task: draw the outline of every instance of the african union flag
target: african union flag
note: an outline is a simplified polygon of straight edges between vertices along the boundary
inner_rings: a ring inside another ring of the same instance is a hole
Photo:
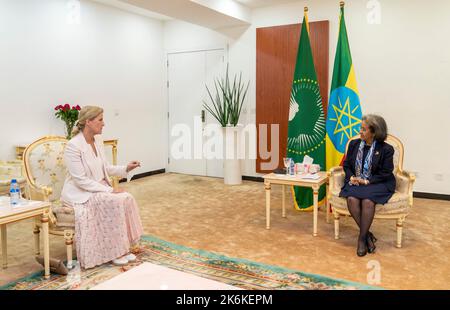
[[[340,25],[338,42],[335,59],[333,76],[331,88],[326,126],[327,135],[326,140],[326,164],[327,170],[335,166],[341,165],[342,163],[346,145],[349,139],[359,134],[361,123],[362,113],[352,59],[348,40],[344,14],[344,5],[341,3]]]
[[[293,158],[295,162],[302,162],[305,155],[312,157],[315,163],[323,167],[325,163],[325,119],[323,106],[315,69],[309,36],[309,28],[307,16],[307,8],[305,8],[305,15],[303,21],[295,71],[291,94],[289,114],[288,136],[287,147],[287,156]],[[311,188],[294,187],[293,190],[295,206],[297,210],[312,210],[313,206],[313,194]],[[319,201],[323,199],[325,195],[325,187],[322,187],[319,192]]]

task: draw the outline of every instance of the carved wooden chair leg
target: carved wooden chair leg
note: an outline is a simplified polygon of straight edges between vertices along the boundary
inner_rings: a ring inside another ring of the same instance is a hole
[[[335,211],[333,212],[334,216],[335,232],[335,239],[338,240],[339,238],[339,222],[340,216],[338,212]]]
[[[330,199],[330,197],[327,197],[326,206],[326,223],[330,223],[329,217],[331,213],[331,204],[329,203]]]
[[[66,246],[67,254],[67,268],[69,269],[73,268],[73,260],[72,256],[73,246],[73,235],[74,235],[73,231],[69,230],[65,230],[64,233],[65,242]]]
[[[40,255],[40,228],[38,224],[39,221],[40,223],[40,220],[35,220],[33,234],[34,232],[34,241],[35,251],[35,255]]]
[[[402,218],[398,218],[400,219],[397,219],[396,227],[397,233],[397,239],[396,246],[397,248],[401,248],[402,246],[402,237],[403,223],[404,219]]]

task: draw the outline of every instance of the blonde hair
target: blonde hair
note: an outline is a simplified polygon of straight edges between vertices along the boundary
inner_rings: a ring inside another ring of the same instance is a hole
[[[80,111],[78,117],[78,121],[76,122],[74,130],[72,132],[72,136],[75,136],[85,128],[86,122],[88,120],[92,120],[102,113],[103,113],[103,109],[99,107],[95,106],[84,106]]]

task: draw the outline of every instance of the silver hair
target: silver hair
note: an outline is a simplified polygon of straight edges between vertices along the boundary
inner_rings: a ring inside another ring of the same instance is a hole
[[[387,125],[383,117],[376,115],[372,114],[368,114],[368,115],[363,116],[362,121],[364,121],[367,125],[372,134],[374,134],[374,140],[378,141],[379,142],[383,142],[385,141],[387,137],[388,131]]]

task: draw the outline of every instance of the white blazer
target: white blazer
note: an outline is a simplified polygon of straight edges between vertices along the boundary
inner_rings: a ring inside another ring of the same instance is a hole
[[[109,186],[104,185],[93,178],[93,170],[92,166],[95,161],[91,146],[86,141],[82,133],[79,133],[68,142],[65,149],[64,158],[65,164],[68,170],[68,174],[61,193],[61,200],[70,205],[77,203],[85,203],[95,192],[112,192],[113,190],[109,180],[110,175],[123,177],[127,177],[126,166],[114,166],[109,164],[104,153],[104,146],[103,141],[100,135],[95,136],[95,145],[103,164],[103,168],[106,180]]]

